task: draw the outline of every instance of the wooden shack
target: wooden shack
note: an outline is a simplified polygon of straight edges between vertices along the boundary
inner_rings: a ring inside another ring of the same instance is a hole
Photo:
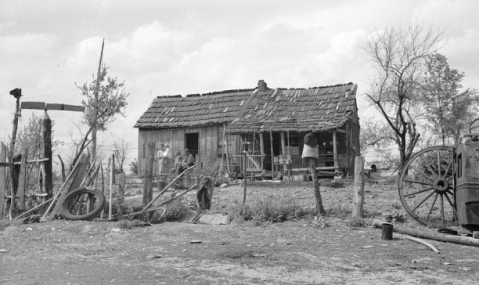
[[[199,169],[206,169],[222,158],[225,170],[231,172],[238,165],[242,170],[246,166],[247,174],[272,178],[274,170],[291,169],[293,173],[304,172],[307,167],[302,165],[301,157],[303,145],[303,138],[306,133],[312,132],[317,136],[319,143],[319,152],[318,169],[344,175],[353,173],[355,156],[359,154],[359,124],[356,100],[356,85],[352,83],[340,85],[309,88],[275,89],[268,88],[264,81],[260,80],[255,89],[230,90],[210,93],[181,96],[162,96],[155,98],[150,106],[134,126],[139,129],[139,148],[138,157],[139,173],[143,173],[143,166],[147,143],[154,143],[158,148],[161,143],[168,143],[173,152],[188,148],[195,156]],[[243,149],[247,154],[245,163]]]

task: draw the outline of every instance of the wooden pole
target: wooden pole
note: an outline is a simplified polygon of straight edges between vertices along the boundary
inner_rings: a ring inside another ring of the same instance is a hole
[[[102,44],[101,51],[98,68],[96,86],[94,95],[95,99],[95,104],[97,103],[99,99],[100,81],[101,67],[103,55],[104,47],[104,40],[103,38]],[[96,159],[97,138],[97,130],[96,126],[93,126],[92,131],[92,160]],[[95,112],[94,116],[98,116],[97,115],[95,110],[92,111]]]
[[[114,167],[115,161],[114,154],[112,154],[110,162],[111,163],[110,170],[109,197],[109,211],[108,220],[112,220],[112,197],[114,178],[113,180],[114,174]]]
[[[275,173],[274,162],[274,158],[273,141],[273,136],[272,129],[270,129],[270,148],[271,158],[272,174],[272,180],[275,181]]]
[[[119,183],[118,202],[118,219],[122,219],[123,215],[124,201],[124,193],[125,189],[126,181],[125,173],[123,171],[119,176]]]
[[[45,111],[43,121],[43,130],[42,134],[43,138],[43,158],[47,158],[47,161],[43,162],[44,172],[43,182],[45,187],[43,188],[47,195],[46,199],[53,197],[53,187],[52,152],[52,144],[51,139],[52,129],[52,125],[50,117],[48,115],[47,111]]]
[[[256,142],[255,132],[253,132],[252,148],[253,161],[254,161],[255,149],[255,140]],[[251,181],[253,181],[253,172],[255,171],[251,171]]]
[[[363,216],[364,191],[364,160],[361,156],[356,156],[355,160],[354,181],[353,192],[354,190],[354,200],[353,204],[352,217],[362,218]]]
[[[220,165],[220,169],[219,169],[218,173],[221,173],[223,170],[223,160],[225,152],[226,143],[225,138],[226,137],[225,132],[225,124],[223,124],[223,128],[222,145],[222,149]]]
[[[0,220],[4,218],[5,201],[5,197],[7,193],[6,176],[7,170],[6,172],[6,167],[0,167]],[[5,145],[2,141],[0,144],[0,162],[6,163],[6,147]]]
[[[16,100],[16,106],[13,123],[12,135],[10,144],[9,155],[9,159],[10,163],[13,163],[13,159],[15,151],[15,147],[17,131],[18,127],[18,119],[20,112],[20,98],[21,94],[17,96],[15,96]],[[10,182],[12,202],[10,207],[9,214],[9,218],[13,220],[13,211],[15,203],[14,204],[14,199],[16,195],[17,185],[18,184],[14,166],[13,165],[10,169]]]
[[[334,129],[332,130],[333,142],[333,156],[334,162],[335,174],[338,174],[339,172],[338,156],[337,141],[337,133],[336,129]]]
[[[28,149],[24,148],[22,152],[22,156],[21,163],[20,172],[18,182],[19,180],[17,192],[19,197],[19,210],[23,211],[25,208],[25,194],[27,186],[27,167]],[[15,196],[12,195],[11,205],[13,205],[15,200]]]
[[[319,215],[324,215],[325,211],[322,203],[322,199],[321,197],[319,183],[316,170],[316,165],[317,159],[315,158],[310,158],[312,157],[308,158],[310,170],[313,182],[313,189],[315,197],[316,203],[316,216]]]
[[[247,153],[245,149],[244,150],[245,145],[243,145],[243,149],[244,163],[243,175],[244,179],[244,188],[243,199],[243,203],[244,205],[246,201],[247,189],[247,176],[246,172],[247,164]]]
[[[151,144],[148,144],[148,150],[146,162],[145,176],[144,179],[143,200],[143,206],[146,207],[150,202],[153,198],[152,183],[153,172],[154,158],[154,144],[149,143]]]
[[[227,172],[229,175],[230,173],[230,168],[229,170],[230,166],[229,156],[228,143],[228,138],[226,135],[224,141],[225,142],[225,146],[226,158],[227,168],[226,166]]]

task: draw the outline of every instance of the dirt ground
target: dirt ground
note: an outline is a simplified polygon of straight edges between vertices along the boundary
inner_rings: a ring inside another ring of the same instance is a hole
[[[365,227],[350,227],[346,217],[340,217],[351,209],[353,193],[351,184],[345,184],[344,188],[321,187],[323,202],[330,215],[322,220],[324,227],[319,227],[312,219],[277,223],[233,222],[228,225],[204,225],[179,222],[167,222],[150,226],[120,229],[119,222],[79,221],[58,220],[44,223],[22,224],[5,221],[0,223],[0,284],[351,284],[477,284],[479,277],[479,248],[431,241],[440,251],[440,255],[435,253],[425,246],[406,240],[396,238],[391,241],[381,240],[381,230]],[[381,218],[384,213],[395,212],[406,217],[405,225],[418,228],[424,228],[409,219],[401,207],[395,186],[367,184],[365,190],[365,208],[367,219]],[[255,186],[248,186],[248,201],[268,197],[276,199],[286,195],[298,200],[304,207],[314,207],[312,184],[305,182],[287,185],[276,183],[259,183]],[[213,203],[213,212],[226,212],[231,203],[242,201],[242,185],[236,185],[224,188],[216,188]]]

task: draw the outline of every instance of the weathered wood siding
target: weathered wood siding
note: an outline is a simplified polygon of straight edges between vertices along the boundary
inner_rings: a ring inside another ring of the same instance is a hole
[[[139,129],[139,139],[138,144],[139,148],[138,153],[138,171],[141,176],[144,172],[145,155],[148,143],[155,143],[155,148],[159,149],[161,144],[169,143],[172,153],[171,158],[174,159],[174,153],[178,151],[182,152],[185,147],[185,134],[198,133],[198,154],[195,161],[200,169],[204,169],[211,168],[216,161],[218,153],[221,153],[220,142],[222,141],[223,131],[223,126],[219,125],[220,126],[211,126],[200,128],[178,129],[153,130],[143,129]],[[228,140],[234,142],[228,149],[235,152],[237,148],[236,144],[239,140],[234,136],[230,136]]]

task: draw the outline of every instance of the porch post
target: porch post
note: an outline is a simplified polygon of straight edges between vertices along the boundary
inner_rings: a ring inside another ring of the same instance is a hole
[[[272,129],[270,129],[270,141],[271,157],[272,174],[272,181],[275,181],[275,175],[274,162],[274,158],[273,141],[273,136]]]
[[[337,144],[337,133],[336,129],[334,129],[332,130],[333,140],[333,146],[334,164],[335,172],[338,173],[339,173],[338,155]]]
[[[285,137],[284,132],[279,133],[281,134],[281,144],[282,154],[285,155],[286,155],[287,151],[286,153]]]

